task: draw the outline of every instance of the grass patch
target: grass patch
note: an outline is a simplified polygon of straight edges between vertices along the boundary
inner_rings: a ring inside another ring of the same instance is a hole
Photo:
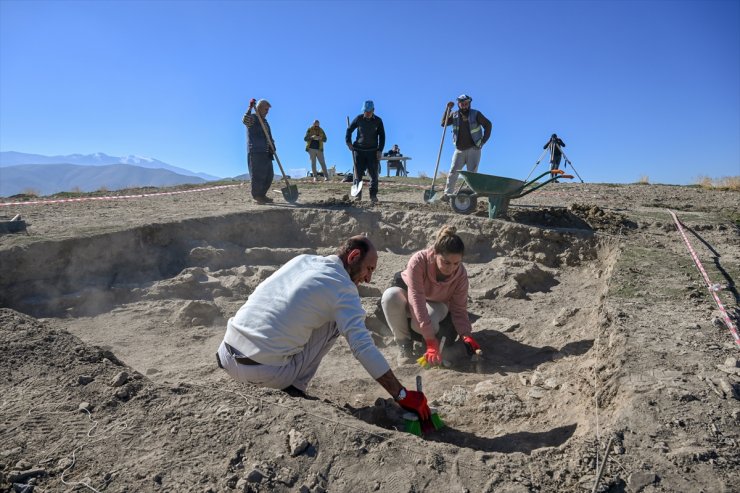
[[[740,191],[740,176],[720,177],[722,178],[715,179],[705,176],[699,176],[696,181],[696,185],[704,189],[713,189],[733,191]]]

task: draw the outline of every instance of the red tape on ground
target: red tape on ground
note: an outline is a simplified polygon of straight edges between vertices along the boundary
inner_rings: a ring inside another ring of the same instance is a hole
[[[740,338],[738,335],[737,328],[729,316],[717,293],[717,290],[713,287],[717,284],[712,283],[707,274],[696,253],[688,239],[685,233],[681,223],[674,212],[670,210],[667,210],[673,218],[678,230],[684,241],[688,249],[690,254],[693,259],[705,282],[710,293],[714,299],[722,315],[723,320],[730,331],[737,345],[740,347]]]

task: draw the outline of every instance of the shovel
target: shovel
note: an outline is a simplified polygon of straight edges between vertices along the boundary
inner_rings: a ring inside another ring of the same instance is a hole
[[[436,164],[435,171],[431,187],[431,189],[424,191],[424,201],[427,203],[431,203],[439,199],[436,195],[434,190],[434,186],[438,170],[444,141],[446,132],[446,126],[447,120],[449,116],[450,108],[446,107],[444,119],[443,131]]]
[[[362,190],[363,182],[362,177],[359,177],[359,181],[356,183],[354,182],[358,179],[356,161],[356,156],[354,150],[352,151],[353,163],[353,184],[351,188],[351,196],[356,197],[360,194]],[[348,115],[347,118],[347,127],[350,128],[350,120]]]
[[[272,137],[267,128],[259,112],[255,108],[255,114],[259,121],[269,145],[270,148],[277,162],[286,185],[286,187],[281,189],[281,191],[285,200],[290,203],[294,203],[297,201],[299,193],[296,185],[292,185],[290,184],[279,159],[272,141]]]

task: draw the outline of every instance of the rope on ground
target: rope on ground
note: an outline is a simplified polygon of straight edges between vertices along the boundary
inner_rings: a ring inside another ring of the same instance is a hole
[[[120,424],[118,429],[113,431],[110,435],[106,435],[107,429],[95,436],[93,433],[98,427],[98,421],[92,418],[92,413],[87,409],[81,409],[87,413],[87,417],[92,423],[86,434],[86,438],[95,438],[88,443],[75,447],[70,454],[71,458],[71,463],[62,470],[60,477],[60,481],[65,485],[74,487],[78,486],[82,486],[95,493],[103,493],[89,484],[91,480],[89,476],[85,477],[83,481],[65,481],[65,474],[75,466],[77,461],[76,454],[87,446],[101,441],[105,441],[127,428],[128,424],[124,422]],[[69,411],[45,411],[37,414],[33,412],[44,406],[43,404],[28,409],[27,416],[38,415],[69,414]],[[52,449],[46,451],[46,457],[37,462],[42,465],[52,460],[51,453],[58,449],[60,445],[60,442]],[[108,429],[113,428],[112,424]],[[72,412],[78,412],[78,409]]]
[[[714,299],[721,313],[725,324],[730,331],[735,341],[736,345],[740,348],[740,337],[738,334],[737,327],[729,316],[717,293],[722,287],[720,284],[712,282],[697,255],[684,231],[682,224],[675,213],[669,209],[668,211],[673,218],[677,228],[686,245],[689,252],[704,280],[709,292]]]
[[[596,441],[595,446],[595,469],[599,471],[600,435],[599,403],[600,386],[600,382],[598,374],[598,370],[600,366],[599,359],[601,335],[598,324],[595,343],[595,353],[594,374],[594,391],[595,427],[595,437]]]

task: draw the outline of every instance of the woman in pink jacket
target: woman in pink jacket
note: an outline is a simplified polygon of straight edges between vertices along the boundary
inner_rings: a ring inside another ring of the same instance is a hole
[[[440,229],[433,247],[415,253],[409,261],[405,270],[394,278],[394,286],[384,292],[381,302],[383,311],[400,349],[398,360],[399,365],[414,363],[412,331],[420,335],[426,343],[426,359],[429,364],[440,365],[442,360],[439,348],[438,334],[441,322],[449,313],[456,332],[459,334],[471,354],[481,348],[471,336],[472,328],[467,312],[468,276],[462,262],[464,251],[464,244],[453,226],[445,226]]]

